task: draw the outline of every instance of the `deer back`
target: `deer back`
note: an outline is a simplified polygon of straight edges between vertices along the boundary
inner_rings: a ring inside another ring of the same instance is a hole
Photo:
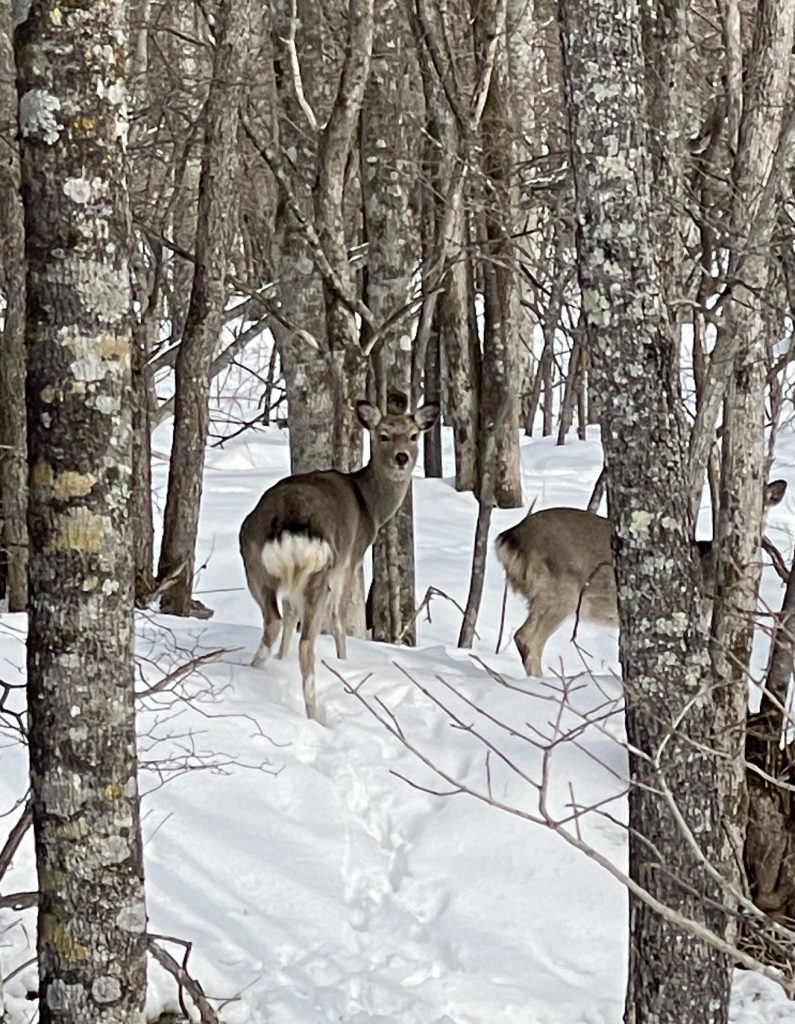
[[[352,560],[371,543],[375,536],[376,527],[353,477],[335,470],[326,470],[299,474],[281,480],[263,494],[258,504],[243,522],[240,535],[242,556],[259,559],[265,544],[278,542],[288,536],[317,542],[327,546],[329,564],[338,565]]]
[[[512,588],[523,595],[532,606],[556,605],[564,615],[579,612],[585,618],[603,622],[616,622],[616,590],[611,547],[611,530],[609,520],[585,510],[559,507],[530,513],[519,523],[500,534],[496,542],[497,554]]]

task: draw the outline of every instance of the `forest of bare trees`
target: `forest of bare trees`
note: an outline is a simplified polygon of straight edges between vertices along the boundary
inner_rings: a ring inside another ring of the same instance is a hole
[[[795,816],[792,809],[791,683],[793,575],[772,551],[786,587],[759,712],[748,713],[748,676],[757,613],[765,498],[778,431],[795,417],[790,369],[795,295],[795,0],[306,0],[116,1],[91,6],[2,0],[0,67],[0,470],[2,589],[8,612],[27,612],[30,803],[38,863],[39,1020],[142,1023],[147,939],[134,745],[134,609],[205,619],[213,614],[194,589],[213,380],[233,365],[250,374],[262,401],[253,420],[236,423],[237,431],[274,423],[289,427],[291,471],[354,470],[364,460],[355,402],[363,398],[396,415],[438,402],[453,459],[446,467],[440,425],[423,434],[425,473],[448,477],[478,505],[477,531],[460,564],[472,580],[459,643],[472,646],[494,508],[529,507],[537,496],[522,493],[521,434],[568,438],[600,426],[617,593],[629,771],[629,961],[625,1024],[726,1023],[735,963],[771,969],[795,993]],[[369,598],[356,579],[347,624],[379,641],[416,643],[414,516],[410,493],[375,541]],[[157,509],[152,495],[152,431],[169,421],[174,429],[165,505]],[[714,543],[705,561],[695,545],[695,521],[704,491],[711,496]],[[266,342],[267,361],[253,370],[245,352]]]

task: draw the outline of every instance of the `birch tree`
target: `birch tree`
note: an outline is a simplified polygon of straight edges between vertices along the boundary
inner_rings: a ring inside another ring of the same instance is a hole
[[[15,33],[27,267],[28,419],[30,482],[29,631],[27,649],[30,766],[39,893],[38,930],[39,1018],[43,1024],[143,1024],[146,927],[136,765],[133,695],[133,582],[129,512],[131,445],[130,370],[129,211],[125,164],[126,120],[124,69],[127,42],[125,5],[119,0],[100,5],[62,6],[48,0],[36,0],[20,11]]]

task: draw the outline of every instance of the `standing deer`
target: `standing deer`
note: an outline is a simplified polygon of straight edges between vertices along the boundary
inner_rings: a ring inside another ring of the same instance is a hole
[[[367,465],[352,473],[329,470],[293,475],[282,480],[266,491],[240,528],[240,544],[249,590],[263,613],[263,635],[252,664],[260,668],[265,663],[278,636],[283,629],[278,657],[286,656],[297,621],[301,622],[299,658],[307,717],[317,718],[314,643],[324,621],[329,618],[338,658],[346,658],[345,603],[354,586],[362,559],[381,526],[394,516],[406,496],[417,457],[419,433],[431,427],[439,415],[439,406],[429,402],[412,415],[383,414],[369,402],[359,401],[356,408],[359,421],[370,433],[371,458]]]
[[[508,583],[528,601],[528,616],[513,636],[527,675],[538,676],[542,674],[541,658],[547,640],[568,616],[577,615],[584,621],[613,625],[618,625],[617,597],[611,545],[611,525],[608,519],[588,511],[574,508],[558,507],[535,512],[531,509],[523,520],[499,535],[495,543],[497,556],[505,571]],[[783,479],[768,483],[765,492],[765,507],[777,504],[783,499],[787,484]],[[703,565],[711,558],[712,541],[697,542]]]

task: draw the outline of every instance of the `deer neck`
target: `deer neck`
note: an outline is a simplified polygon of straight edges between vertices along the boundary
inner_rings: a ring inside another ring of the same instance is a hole
[[[395,514],[406,496],[411,480],[410,474],[402,481],[390,480],[379,474],[373,464],[369,464],[352,474],[362,498],[377,530]]]

